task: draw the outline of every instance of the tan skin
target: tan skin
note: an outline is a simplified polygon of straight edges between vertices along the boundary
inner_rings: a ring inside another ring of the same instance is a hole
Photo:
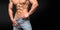
[[[16,21],[17,20],[13,18],[13,14],[12,7],[13,9],[13,4],[16,5],[17,9],[16,13],[15,14],[16,18],[26,18],[30,16],[32,13],[33,15],[33,13],[38,5],[38,4],[37,0],[28,0],[30,1],[24,0],[9,0],[8,10],[11,21],[13,22],[13,26],[17,26],[18,25]],[[30,11],[28,13],[28,9],[30,2],[32,5]]]

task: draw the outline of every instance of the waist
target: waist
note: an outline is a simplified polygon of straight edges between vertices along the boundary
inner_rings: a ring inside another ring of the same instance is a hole
[[[17,16],[15,16],[14,19],[17,20],[21,20],[19,19],[24,20],[29,20],[30,18],[31,17],[23,18],[19,17],[21,18],[17,18]]]
[[[29,12],[25,9],[26,10],[17,10],[15,14],[16,17],[19,18],[23,15]]]

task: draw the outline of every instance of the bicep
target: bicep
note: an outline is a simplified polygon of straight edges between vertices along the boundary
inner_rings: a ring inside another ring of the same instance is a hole
[[[13,6],[13,4],[10,0],[9,3],[8,7],[10,10]]]
[[[38,4],[37,0],[30,0],[30,3],[34,4]]]

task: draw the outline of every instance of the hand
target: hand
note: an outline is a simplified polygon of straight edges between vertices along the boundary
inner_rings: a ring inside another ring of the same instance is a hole
[[[15,19],[13,21],[13,26],[17,27],[18,25]]]
[[[29,17],[29,13],[26,13],[20,16],[23,18],[25,18]]]

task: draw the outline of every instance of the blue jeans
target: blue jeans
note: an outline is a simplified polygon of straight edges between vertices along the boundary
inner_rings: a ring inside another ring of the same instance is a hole
[[[25,19],[20,18],[15,21],[17,21],[18,25],[19,26],[15,27],[13,25],[13,30],[21,30],[21,28],[24,30],[32,30],[31,24],[30,23],[29,18],[25,18]],[[16,17],[14,18],[16,19]]]

